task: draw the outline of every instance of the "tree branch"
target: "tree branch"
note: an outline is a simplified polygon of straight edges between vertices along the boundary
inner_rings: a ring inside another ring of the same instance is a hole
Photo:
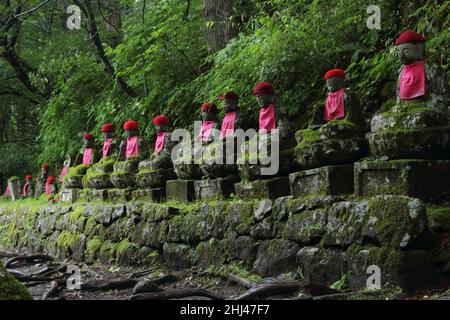
[[[91,5],[89,0],[84,0],[84,5],[81,4],[80,0],[73,0],[78,5],[88,18],[89,24],[89,31],[90,37],[96,49],[98,55],[104,66],[105,72],[113,78],[114,78],[124,92],[129,96],[133,98],[138,97],[137,92],[127,84],[125,80],[121,77],[117,76],[114,68],[105,53],[99,33]]]

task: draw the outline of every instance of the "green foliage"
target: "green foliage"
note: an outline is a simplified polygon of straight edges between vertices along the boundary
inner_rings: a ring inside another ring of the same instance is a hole
[[[30,23],[23,23],[17,45],[20,49],[20,57],[36,70],[28,73],[32,84],[41,91],[51,88],[47,96],[42,96],[24,87],[7,61],[0,59],[0,92],[6,88],[16,89],[21,95],[0,95],[0,179],[36,172],[40,162],[47,162],[58,171],[66,154],[80,156],[82,132],[90,132],[101,142],[100,126],[106,122],[115,124],[120,138],[123,121],[133,118],[139,121],[142,134],[147,141],[152,141],[155,135],[151,119],[158,114],[165,113],[171,119],[174,127],[192,128],[192,121],[199,118],[199,104],[205,101],[218,102],[217,96],[227,90],[234,90],[241,96],[240,107],[246,126],[255,126],[258,108],[250,89],[259,81],[271,81],[275,86],[279,102],[286,107],[296,130],[305,128],[310,118],[313,106],[323,101],[325,94],[323,75],[329,68],[340,67],[346,70],[348,84],[363,100],[369,111],[392,105],[398,71],[401,65],[396,56],[394,40],[406,28],[415,29],[427,37],[427,61],[440,64],[448,72],[448,41],[450,30],[448,26],[448,5],[442,1],[423,0],[414,2],[382,0],[377,1],[382,13],[381,30],[369,30],[366,25],[368,17],[366,10],[374,1],[326,0],[257,0],[234,2],[232,22],[240,34],[217,53],[208,53],[205,38],[205,30],[209,27],[204,19],[202,1],[193,1],[186,16],[186,1],[160,0],[147,2],[144,10],[142,1],[122,0],[117,2],[121,10],[120,34],[106,26],[100,14],[96,11],[96,19],[106,55],[116,72],[115,78],[108,75],[89,37],[84,30],[66,31],[61,28],[61,21],[39,23],[52,32],[45,32]],[[116,82],[117,76],[123,78],[138,94],[137,98],[129,97]],[[38,20],[51,14],[51,6],[43,6],[33,16]],[[31,8],[40,2],[32,0],[27,5]],[[0,18],[8,11],[0,9]]]

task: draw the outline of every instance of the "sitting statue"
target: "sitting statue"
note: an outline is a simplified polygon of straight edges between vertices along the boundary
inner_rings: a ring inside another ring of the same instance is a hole
[[[33,196],[34,192],[34,185],[32,181],[32,175],[26,175],[25,180],[26,178],[26,181],[23,187],[22,194],[22,195],[24,198],[28,197]]]
[[[48,177],[45,184],[45,192],[46,196],[52,197],[56,195],[58,191],[58,190],[54,176],[48,176]]]
[[[62,185],[64,181],[64,177],[68,174],[69,169],[71,165],[71,158],[69,154],[67,154],[65,160],[63,164],[63,167],[60,173],[59,180]]]
[[[229,177],[236,178],[238,174],[236,162],[237,148],[237,143],[234,134],[235,130],[241,128],[241,120],[239,114],[239,96],[234,92],[228,92],[225,94],[220,96],[220,99],[224,101],[223,105],[224,105],[225,116],[222,122],[221,128],[220,141],[207,146],[206,154],[211,155],[211,159],[204,159],[200,167],[204,175],[210,178],[224,178]],[[229,155],[227,152],[227,148],[233,150]]]
[[[374,116],[371,121],[371,133],[368,138],[372,152],[378,157],[383,157],[389,159],[446,159],[450,157],[450,128],[448,124],[450,112],[448,85],[445,74],[439,66],[432,65],[425,61],[425,38],[420,34],[410,30],[405,30],[396,41],[399,59],[403,64],[397,83],[397,104],[386,112]]]
[[[119,161],[114,164],[114,171],[111,175],[111,181],[116,188],[125,189],[123,188],[133,187],[137,184],[136,177],[136,173],[138,169],[139,162],[147,157],[148,153],[148,148],[145,142],[139,135],[139,125],[137,121],[129,120],[124,123],[123,128],[125,131],[126,139],[120,144],[118,158]]]
[[[48,164],[42,164],[41,167],[41,172],[36,181],[35,198],[39,198],[42,194],[44,194],[46,190],[45,188],[48,174],[49,166]]]
[[[427,106],[435,108],[437,110],[446,112],[450,111],[448,88],[445,73],[440,67],[428,64],[425,60],[425,45],[426,39],[420,34],[410,30],[405,30],[396,41],[399,58],[403,65],[399,75],[397,86],[397,101],[398,105],[414,105],[423,102],[427,102]]]
[[[197,161],[202,161],[203,148],[215,140],[213,133],[218,128],[217,119],[217,105],[210,103],[202,103],[201,109],[202,123],[197,138],[200,143],[199,148],[195,142],[188,148],[184,147],[178,151],[176,160],[174,163],[175,173],[179,179],[190,180],[200,179],[203,176],[199,165]],[[192,152],[189,154],[181,154],[182,150],[190,149]],[[182,144],[187,142],[181,142]]]
[[[125,129],[125,134],[127,138],[120,144],[118,158],[119,161],[128,160],[132,158],[136,158],[143,159],[147,156],[148,149],[143,139],[139,135],[139,123],[133,120],[128,120],[123,126],[124,131]]]
[[[115,126],[109,123],[105,123],[107,124],[102,125],[101,129],[104,140],[103,143],[101,160],[93,165],[87,170],[85,178],[83,180],[83,188],[102,189],[107,189],[112,187],[113,185],[110,178],[110,173],[113,172],[113,165],[119,154],[119,145],[118,140],[115,135]]]
[[[175,177],[171,155],[173,144],[171,140],[171,134],[169,130],[170,120],[164,115],[160,115],[154,118],[153,123],[155,127],[157,135],[154,147],[154,151],[150,160],[144,160],[139,163],[139,172],[137,176],[138,185],[144,188],[158,188],[163,187],[166,180],[169,180]]]
[[[117,138],[115,136],[115,129],[114,125],[107,123],[102,126],[101,129],[103,136],[104,140],[102,152],[102,157],[108,157],[117,158],[118,154],[119,151]]]
[[[362,110],[360,101],[352,91],[346,88],[345,73],[342,69],[333,69],[326,72],[324,78],[328,92],[325,102],[314,107],[313,112],[312,122],[308,129],[301,130],[296,133],[296,139],[297,143],[296,152],[297,161],[302,169],[308,169],[331,165],[350,164],[356,162],[367,154],[367,143],[364,137],[364,132],[366,126]]]
[[[251,149],[249,143],[245,143],[243,152],[244,162],[238,164],[239,173],[241,177],[251,180],[255,180],[261,178],[269,178],[271,176],[285,175],[296,170],[293,153],[294,141],[292,134],[290,121],[285,108],[277,104],[273,85],[267,82],[259,82],[253,89],[253,93],[260,107],[259,116],[259,130],[257,136],[257,144],[258,152],[254,154],[249,151]],[[274,157],[279,154],[279,159],[278,166],[275,166]],[[274,150],[276,154],[272,154],[272,147],[275,147],[274,143],[277,143],[279,150]]]
[[[85,133],[84,135],[83,133],[83,141],[84,149],[83,154],[82,163],[89,166],[95,163],[98,157],[97,154],[95,147],[95,142],[94,137],[93,135],[89,133]]]
[[[74,189],[88,187],[83,183],[88,169],[98,160],[98,154],[95,147],[95,143],[94,136],[89,133],[84,133],[82,137],[83,145],[83,150],[81,163],[76,166],[69,168],[67,173],[61,172],[63,183],[63,187],[69,189]],[[68,157],[64,166],[71,162],[69,157]],[[74,163],[79,163],[79,157],[78,155]]]

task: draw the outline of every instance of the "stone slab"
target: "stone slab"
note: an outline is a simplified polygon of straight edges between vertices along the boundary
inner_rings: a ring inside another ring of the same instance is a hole
[[[281,197],[286,196],[290,194],[289,182],[289,178],[286,176],[282,177],[278,177],[270,179],[250,181],[251,182],[241,182],[235,184],[236,195],[242,199],[275,199]]]
[[[229,198],[232,193],[235,193],[235,189],[234,184],[236,183],[236,179],[220,178],[219,179],[194,181],[195,195],[196,199],[200,200],[211,200],[220,198],[221,199],[225,198]]]
[[[195,189],[194,184],[195,180],[167,180],[166,183],[166,197],[167,201],[191,202],[195,200]]]
[[[20,181],[17,179],[12,179],[8,180],[8,185],[10,192],[11,200],[14,201],[20,200],[22,197],[22,192],[20,184]]]
[[[302,197],[310,195],[331,195],[350,194],[354,192],[354,165],[339,165],[337,166],[328,166],[297,172],[289,175],[289,181],[291,193],[294,197]]]
[[[109,189],[108,192],[108,200],[115,203],[127,202],[131,200],[132,198],[132,192],[136,189]]]
[[[369,196],[379,194],[402,195],[419,198],[423,200],[438,200],[446,196],[450,195],[450,160],[398,160],[382,161],[378,160],[376,161],[368,161],[355,163],[355,173],[354,177],[355,183],[355,194],[358,196]]]
[[[75,188],[74,189],[70,188],[63,188],[63,189],[61,192],[61,202],[69,202],[73,203],[77,201],[79,199],[80,191],[83,189],[79,189]]]
[[[90,202],[101,201],[107,201],[108,199],[108,193],[107,189],[103,189],[99,190],[90,189],[88,192],[88,199]]]
[[[165,188],[154,188],[150,189],[139,189],[132,192],[132,199],[135,200],[139,200],[155,202],[162,202],[164,201],[166,196],[165,193]]]

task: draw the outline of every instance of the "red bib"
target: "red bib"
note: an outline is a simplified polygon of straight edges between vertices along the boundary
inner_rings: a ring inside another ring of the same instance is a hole
[[[104,142],[102,154],[104,158],[105,157],[109,154],[108,153],[112,140],[112,138],[107,138]]]
[[[92,153],[92,149],[90,148],[86,148],[84,151],[83,160],[83,164],[88,165],[90,164]]]
[[[329,121],[339,119],[345,117],[344,99],[345,93],[345,88],[342,88],[334,92],[329,92],[328,95],[326,102],[324,113],[324,120]]]
[[[201,141],[208,141],[210,135],[214,124],[216,122],[212,121],[204,121],[203,120],[201,129],[199,133],[199,137]]]
[[[259,130],[265,132],[269,132],[272,130],[276,129],[276,116],[275,105],[272,103],[269,107],[260,109],[259,120]]]
[[[155,142],[155,146],[154,148],[157,153],[158,153],[163,149],[165,140],[166,132],[160,132],[157,134],[157,138]]]
[[[139,155],[138,154],[138,136],[135,136],[127,138],[126,157],[127,160],[131,157]]]
[[[404,65],[401,73],[400,80],[400,88],[399,95],[400,99],[406,100],[411,99],[425,95],[425,65],[424,61],[419,61],[415,63],[408,65]]]
[[[224,119],[222,123],[221,130],[221,138],[225,138],[228,136],[233,134],[234,132],[235,126],[236,112],[228,112],[227,114],[226,112]]]

